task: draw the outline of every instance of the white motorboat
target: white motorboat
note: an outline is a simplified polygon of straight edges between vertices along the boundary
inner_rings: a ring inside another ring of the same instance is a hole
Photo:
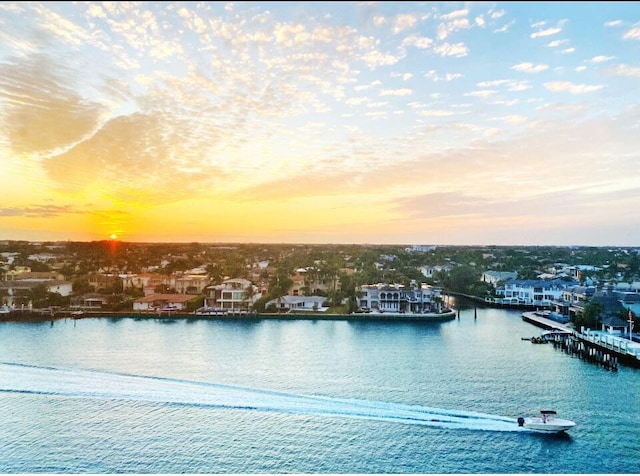
[[[575,422],[569,420],[556,418],[557,412],[553,410],[541,410],[540,416],[532,417],[519,417],[517,421],[519,426],[526,429],[550,433],[557,433],[564,432],[576,426]]]

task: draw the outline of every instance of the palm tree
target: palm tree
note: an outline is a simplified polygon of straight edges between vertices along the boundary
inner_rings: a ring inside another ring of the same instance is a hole
[[[250,309],[253,305],[253,299],[256,293],[256,291],[253,284],[250,282],[248,286],[245,288],[244,293],[244,300],[246,303],[247,311],[251,310]]]
[[[277,301],[278,312],[280,311],[281,305],[281,298],[287,294],[292,282],[288,275],[284,273],[279,271],[275,278],[271,283],[270,288],[270,293]]]

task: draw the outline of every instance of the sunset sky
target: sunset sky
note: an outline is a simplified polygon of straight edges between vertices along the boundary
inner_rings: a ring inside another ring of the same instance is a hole
[[[640,246],[640,2],[201,2],[1,2],[0,11],[0,240],[98,240],[116,236],[123,241],[551,245]]]

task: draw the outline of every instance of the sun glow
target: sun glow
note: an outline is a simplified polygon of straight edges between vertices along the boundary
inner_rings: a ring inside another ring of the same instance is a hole
[[[110,236],[111,241],[112,240],[116,240],[118,237],[118,235],[114,233],[113,232]]]

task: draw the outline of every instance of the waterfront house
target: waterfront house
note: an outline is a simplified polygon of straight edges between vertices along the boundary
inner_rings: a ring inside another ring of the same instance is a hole
[[[99,310],[108,305],[110,301],[113,297],[113,295],[108,295],[97,293],[87,293],[83,295],[72,299],[71,301],[72,307],[87,310]]]
[[[504,283],[504,285],[496,289],[496,294],[499,298],[495,301],[502,304],[538,307],[551,307],[556,302],[562,300],[562,295],[565,289],[572,286],[576,286],[578,283],[574,281],[557,280],[521,280],[513,279]]]
[[[266,303],[265,308],[267,309],[274,308],[279,311],[325,311],[329,308],[325,306],[327,298],[322,296],[300,296],[286,295],[279,298],[273,299]]]
[[[573,316],[584,313],[584,307],[595,294],[595,287],[591,286],[574,285],[568,287],[562,291],[561,298],[558,300],[551,303],[554,308],[553,315],[562,317],[561,321],[568,321]]]
[[[418,285],[414,280],[409,287],[398,284],[385,284],[381,283],[372,285],[366,285],[360,286],[357,290],[357,302],[360,309],[376,312],[409,313],[418,313],[441,312],[442,308],[441,289],[436,287],[424,284]]]
[[[43,285],[48,293],[56,293],[63,297],[70,296],[72,292],[72,283],[67,281],[47,279],[29,279],[27,280],[17,280],[0,282],[0,294],[4,295],[3,301],[11,307],[23,304],[26,305],[30,300],[32,290]]]
[[[205,290],[204,307],[220,309],[233,312],[237,310],[249,310],[253,305],[261,296],[258,291],[258,287],[252,284],[251,281],[241,278],[234,278],[223,281],[220,285],[208,286]]]
[[[137,299],[133,303],[133,310],[136,311],[151,312],[174,311],[188,311],[188,302],[195,300],[194,296],[183,294],[159,294],[161,293],[147,296]]]

